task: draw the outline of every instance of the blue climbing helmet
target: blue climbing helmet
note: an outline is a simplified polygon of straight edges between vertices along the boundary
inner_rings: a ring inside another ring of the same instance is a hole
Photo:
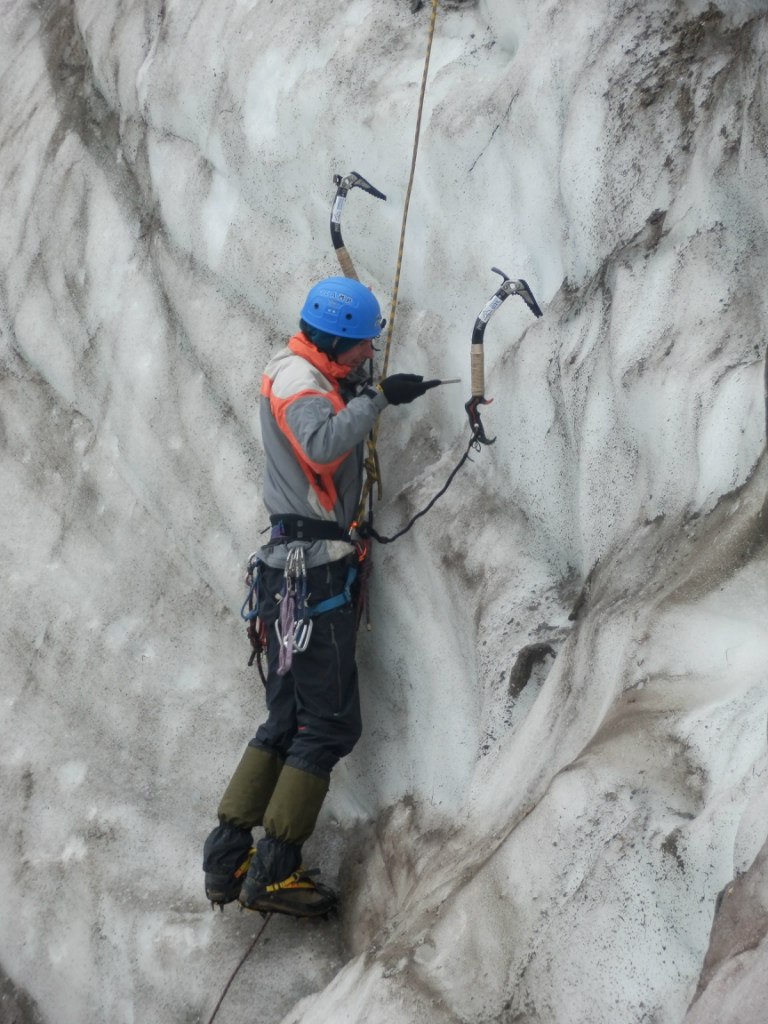
[[[301,320],[321,334],[355,343],[361,340],[379,337],[384,324],[378,301],[368,288],[355,279],[342,277],[329,277],[315,284],[307,295],[300,316]],[[353,345],[344,345],[347,349]],[[337,352],[342,346],[336,346]]]

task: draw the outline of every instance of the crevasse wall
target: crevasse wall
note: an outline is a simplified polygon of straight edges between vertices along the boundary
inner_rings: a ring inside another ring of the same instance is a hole
[[[546,314],[539,322],[511,298],[487,329],[485,429],[498,440],[477,454],[439,506],[395,547],[377,550],[372,595],[374,630],[360,641],[366,735],[339,771],[309,853],[343,889],[342,920],[304,934],[280,920],[227,999],[232,1020],[584,1023],[681,1021],[698,988],[718,891],[739,872],[763,870],[766,688],[763,336],[766,264],[766,10],[764,3],[483,3],[440,6],[404,258],[391,368],[465,379],[383,419],[381,530],[395,529],[437,490],[467,442],[468,344],[474,318],[498,282],[491,265],[529,281]],[[202,901],[199,850],[224,783],[262,710],[238,617],[243,563],[263,529],[255,402],[261,365],[293,329],[307,283],[336,269],[327,233],[333,174],[358,169],[389,195],[386,205],[355,193],[345,209],[344,234],[361,275],[384,300],[391,287],[428,16],[401,0],[281,5],[262,0],[198,4],[40,1],[5,9],[0,57],[2,552],[5,598],[0,764],[8,818],[0,862],[6,907],[0,926],[0,963],[50,1022],[206,1020],[254,924],[247,915],[211,916]],[[760,949],[735,989],[733,964],[745,946],[714,937],[692,1020],[749,1023],[760,1008]],[[520,677],[520,654],[535,643],[552,649]]]

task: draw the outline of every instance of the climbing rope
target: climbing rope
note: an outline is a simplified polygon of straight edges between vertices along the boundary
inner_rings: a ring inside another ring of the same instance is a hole
[[[421,85],[409,178],[405,197],[393,288],[390,306],[382,370],[382,377],[386,376],[393,333],[398,297],[407,221],[414,180],[420,137],[421,126],[432,46],[435,28],[438,5],[438,0],[432,0],[432,6],[427,45]]]
[[[438,0],[432,0],[432,4],[426,51],[421,84],[409,177],[405,197],[392,294],[389,311],[381,374],[382,380],[387,374],[396,312],[408,214],[415,173],[430,60],[438,6]],[[356,518],[359,523],[365,518],[367,505],[369,520],[371,516],[372,488],[375,483],[379,500],[382,495],[378,455],[376,446],[379,426],[378,420],[372,430],[367,442],[367,454],[363,464],[366,476]]]
[[[229,978],[213,1011],[207,1023],[212,1024],[235,978],[255,947],[273,915],[268,913],[260,929],[255,936]]]

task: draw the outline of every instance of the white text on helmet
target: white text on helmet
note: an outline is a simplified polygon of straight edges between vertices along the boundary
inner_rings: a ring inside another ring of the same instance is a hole
[[[353,299],[343,293],[326,289],[320,289],[319,293],[321,296],[345,303],[349,304],[353,303]]]

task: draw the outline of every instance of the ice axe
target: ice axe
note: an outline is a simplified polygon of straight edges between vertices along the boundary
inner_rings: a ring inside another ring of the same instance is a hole
[[[344,177],[334,174],[333,181],[337,189],[331,212],[330,226],[332,242],[344,276],[359,280],[352,261],[347,251],[343,241],[340,224],[341,216],[346,198],[350,190],[357,187],[362,189],[378,199],[386,200],[386,196],[362,176],[353,170]]]
[[[486,436],[480,417],[479,406],[489,404],[492,399],[485,398],[484,357],[483,336],[490,318],[510,295],[519,295],[537,319],[543,314],[527,282],[523,279],[513,280],[497,267],[491,267],[492,271],[503,278],[503,282],[488,301],[476,318],[471,339],[471,397],[465,405],[475,442],[490,445],[496,440]]]

